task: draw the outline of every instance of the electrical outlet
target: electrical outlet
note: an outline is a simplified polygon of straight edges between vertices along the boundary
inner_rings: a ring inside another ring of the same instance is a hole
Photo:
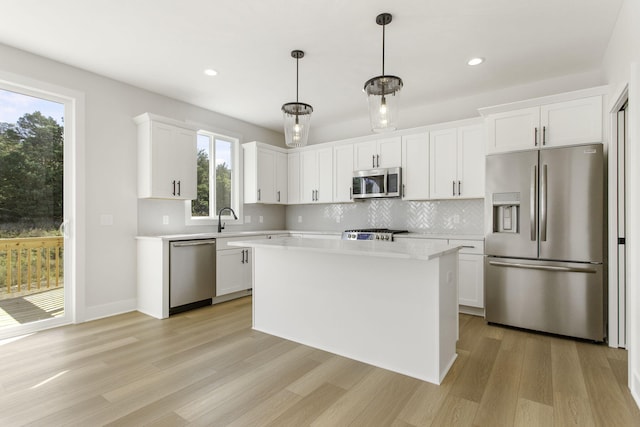
[[[298,223],[302,223],[303,221],[302,216],[298,216]]]
[[[162,224],[164,225],[168,225],[169,223],[169,216],[167,215],[163,215],[162,220]]]
[[[456,215],[453,215],[453,223],[455,224],[459,224],[460,222],[460,216],[458,214],[454,214]]]
[[[244,217],[244,222],[247,223],[251,223],[251,216],[248,215]]]
[[[262,214],[260,217],[259,215],[259,223],[263,223],[264,218],[263,218]]]

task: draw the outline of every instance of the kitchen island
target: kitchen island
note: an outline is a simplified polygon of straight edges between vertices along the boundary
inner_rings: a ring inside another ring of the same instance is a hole
[[[290,238],[244,242],[237,244],[252,248],[254,257],[253,292],[253,328],[257,330],[437,384],[441,382],[456,358],[456,342],[458,333],[457,298],[457,254],[459,247],[440,243],[355,241]]]

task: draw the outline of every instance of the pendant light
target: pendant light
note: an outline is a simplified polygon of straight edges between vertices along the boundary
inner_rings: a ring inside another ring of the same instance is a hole
[[[308,104],[298,102],[298,60],[304,57],[304,52],[300,50],[293,50],[290,55],[296,59],[296,102],[285,103],[281,108],[284,118],[284,129],[286,145],[290,147],[301,147],[307,145],[311,114],[313,110],[312,106]]]
[[[385,75],[385,26],[392,21],[392,15],[388,13],[382,13],[376,17],[376,23],[383,26],[382,51],[382,75],[371,78],[365,83],[364,90],[368,98],[371,127],[372,131],[377,132],[394,131],[397,127],[399,93],[403,86],[403,80],[397,76],[389,75]]]

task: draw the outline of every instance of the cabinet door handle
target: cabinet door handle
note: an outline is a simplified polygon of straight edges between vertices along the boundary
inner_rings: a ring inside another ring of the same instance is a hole
[[[316,201],[320,200],[319,199],[319,190],[316,190]]]
[[[248,265],[249,261],[249,250],[247,249],[245,250],[246,254],[245,259],[245,263],[247,263]]]
[[[452,195],[455,196],[455,181],[452,181]]]
[[[353,191],[351,186],[349,189],[350,196],[350,200],[354,199],[353,198]]]
[[[537,146],[538,146],[538,127],[535,127],[534,136],[534,145]]]
[[[406,195],[406,186],[404,183],[402,186],[402,197],[404,198]]]
[[[280,192],[278,189],[277,194],[277,201],[280,202]]]
[[[546,126],[543,126],[542,139],[542,145],[546,145]]]
[[[379,155],[376,155],[376,167],[379,167]]]
[[[174,179],[172,182],[173,188],[172,195],[175,196],[176,194],[176,182]]]
[[[372,155],[372,168],[375,168],[375,155]]]
[[[245,262],[245,250],[243,250],[241,251],[242,255],[241,263],[244,264]]]
[[[257,198],[259,202],[261,199],[261,189],[258,189],[258,196]]]
[[[461,181],[458,181],[458,196],[461,196]]]
[[[177,181],[177,189],[178,187],[177,195],[180,196],[181,194],[181,181]]]

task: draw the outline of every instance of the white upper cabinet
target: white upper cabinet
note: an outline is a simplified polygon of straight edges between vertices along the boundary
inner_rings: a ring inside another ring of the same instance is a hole
[[[256,203],[275,204],[287,202],[288,187],[286,153],[281,149],[254,141],[249,143],[243,144],[244,163],[244,203]]]
[[[288,204],[288,188],[289,184],[288,175],[288,157],[287,153],[279,152],[276,155],[276,203],[281,204]]]
[[[154,198],[188,200],[194,200],[197,195],[197,131],[182,122],[146,113],[133,118],[138,127],[138,198]]]
[[[598,143],[603,141],[602,99],[601,95],[587,98],[540,106],[540,119],[543,132],[542,137],[542,145],[551,147],[587,143]]]
[[[334,168],[335,172],[334,177],[334,188],[333,201],[337,203],[351,202],[353,201],[352,192],[352,180],[354,168],[354,148],[352,144],[347,144],[343,145],[338,145],[334,147]]]
[[[429,179],[429,195],[431,199],[484,198],[484,159],[483,129],[481,125],[474,125],[438,130],[430,132]]]
[[[355,161],[354,165],[356,170],[363,170],[379,168],[394,167],[400,166],[401,162],[401,136],[392,137],[363,142],[354,144],[354,153]]]
[[[300,152],[300,158],[301,194],[300,199],[301,203],[331,203],[333,200],[333,147],[330,146],[318,149],[308,149]]]
[[[300,152],[293,152],[288,154],[288,204],[297,204],[301,203],[301,163]]]
[[[404,200],[429,200],[429,132],[415,134],[402,136],[402,196]]]
[[[603,142],[602,95],[598,95],[558,102],[549,103],[536,106],[486,114],[487,135],[487,153],[493,153],[578,144]]]

